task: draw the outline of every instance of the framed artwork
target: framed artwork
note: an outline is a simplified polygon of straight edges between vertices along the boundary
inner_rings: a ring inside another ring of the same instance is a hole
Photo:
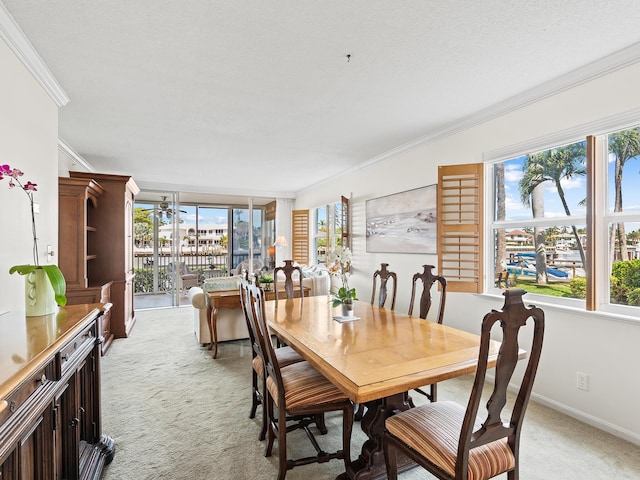
[[[427,186],[366,201],[366,252],[437,254],[437,184]]]

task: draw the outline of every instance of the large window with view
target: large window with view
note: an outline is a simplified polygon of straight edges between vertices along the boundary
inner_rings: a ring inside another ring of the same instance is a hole
[[[640,307],[640,127],[632,127],[561,145],[496,162],[491,165],[493,184],[493,213],[490,232],[493,246],[493,288],[518,287],[535,294],[567,299],[574,303],[587,301],[588,308],[606,310],[611,306]]]
[[[185,304],[189,303],[188,290],[191,286],[202,285],[206,279],[234,274],[239,266],[247,263],[252,252],[255,270],[261,269],[266,260],[268,238],[266,244],[262,236],[265,212],[264,207],[243,207],[184,204],[176,205],[173,195],[165,195],[158,201],[137,201],[134,210],[134,256],[136,308],[143,308]],[[250,223],[249,211],[253,212]]]
[[[343,232],[344,226],[347,223],[346,218],[348,206],[342,201],[320,207],[315,210],[314,237],[314,243],[315,259],[317,264],[325,264],[327,255],[330,250],[342,245],[345,232]]]

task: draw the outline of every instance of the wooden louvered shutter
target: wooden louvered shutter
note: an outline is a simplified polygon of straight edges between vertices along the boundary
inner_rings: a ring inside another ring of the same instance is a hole
[[[292,210],[292,260],[300,264],[309,265],[309,210]]]
[[[340,231],[341,239],[341,245],[344,247],[351,247],[350,243],[349,222],[349,200],[347,197],[341,196],[341,233]]]
[[[483,178],[484,164],[468,164],[463,165],[439,166],[438,171],[438,251],[439,255],[438,272],[447,279],[448,291],[481,293],[483,288]]]

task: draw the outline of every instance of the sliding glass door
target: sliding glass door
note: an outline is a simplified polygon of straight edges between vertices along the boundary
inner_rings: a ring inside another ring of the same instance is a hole
[[[140,201],[135,203],[134,229],[135,293],[135,309],[188,305],[188,288],[202,284],[206,279],[236,274],[238,265],[248,269],[248,259],[254,258],[253,270],[258,271],[265,263],[268,256],[268,247],[272,245],[272,240],[263,238],[265,207],[225,206],[179,203],[177,194],[167,194],[156,192],[144,192],[144,198],[155,198],[154,200]]]
[[[150,195],[159,200],[142,201],[136,202],[134,206],[134,256],[135,286],[134,309],[173,306],[180,304],[180,253],[182,244],[180,240],[180,211],[176,207],[175,194],[159,192]]]

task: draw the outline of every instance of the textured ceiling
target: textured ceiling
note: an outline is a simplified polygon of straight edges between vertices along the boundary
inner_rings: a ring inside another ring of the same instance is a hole
[[[484,1],[436,0],[323,0],[226,1],[206,0],[113,0],[91,1],[51,0],[2,0],[72,101],[60,109],[59,137],[99,172],[131,174],[146,188],[173,186],[176,190],[240,194],[289,195],[442,129],[515,96],[640,41],[640,11],[635,0],[604,2],[600,0],[488,0]]]

